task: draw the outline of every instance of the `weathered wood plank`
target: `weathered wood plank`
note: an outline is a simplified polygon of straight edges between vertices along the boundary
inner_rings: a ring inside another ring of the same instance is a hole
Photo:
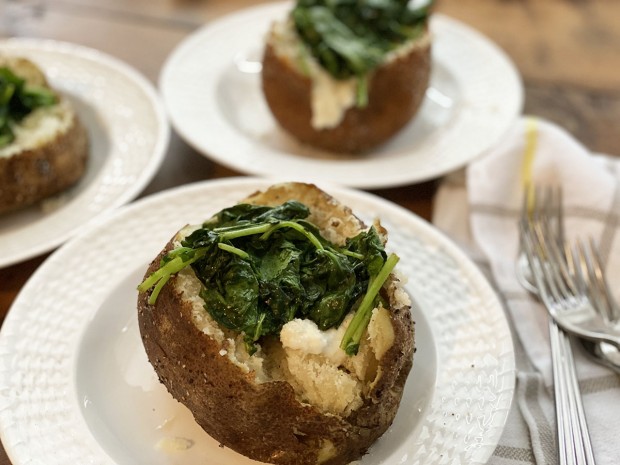
[[[437,10],[469,24],[498,44],[513,60],[522,75],[526,92],[525,113],[546,118],[564,127],[591,150],[620,156],[620,140],[617,136],[617,128],[620,117],[620,2],[605,0],[584,0],[580,1],[562,0],[437,0]]]

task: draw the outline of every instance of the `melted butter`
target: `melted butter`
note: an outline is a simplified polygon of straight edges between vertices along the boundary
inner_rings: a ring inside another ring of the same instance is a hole
[[[166,453],[177,452],[185,451],[189,449],[194,446],[194,441],[190,439],[181,437],[164,437],[159,440],[156,445],[156,448]]]
[[[314,129],[328,129],[337,126],[342,120],[346,111],[354,105],[356,96],[357,83],[357,79],[337,80],[334,79],[324,71],[320,70],[314,77],[313,82],[311,99],[312,117],[311,123]]]

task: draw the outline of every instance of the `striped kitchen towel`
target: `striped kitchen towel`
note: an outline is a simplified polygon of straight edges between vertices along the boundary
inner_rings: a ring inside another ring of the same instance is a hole
[[[537,118],[521,118],[495,148],[462,171],[452,174],[443,180],[435,199],[433,222],[461,246],[487,275],[504,303],[508,319],[514,334],[517,369],[517,383],[515,397],[506,428],[489,464],[496,465],[514,465],[527,464],[548,465],[557,464],[551,363],[546,312],[518,283],[515,271],[515,261],[518,251],[518,232],[517,227],[525,184],[548,185],[562,185],[565,210],[565,226],[567,238],[592,236],[599,244],[611,284],[620,282],[620,158],[592,154],[562,129],[551,123]],[[593,444],[598,465],[618,465],[620,459],[620,376],[588,360],[574,343],[580,383]],[[620,301],[620,286],[614,286],[615,297]]]

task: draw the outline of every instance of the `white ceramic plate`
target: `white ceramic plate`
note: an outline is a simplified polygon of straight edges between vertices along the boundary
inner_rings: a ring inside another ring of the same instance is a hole
[[[193,422],[189,413],[159,384],[142,347],[137,325],[136,288],[149,262],[182,224],[199,222],[269,183],[265,180],[232,178],[225,180],[188,185],[144,199],[123,208],[60,248],[36,271],[14,303],[0,331],[0,435],[14,465],[83,463],[96,464],[174,464],[245,465],[253,462],[225,448],[221,448]],[[500,303],[482,275],[457,247],[427,223],[402,208],[374,196],[342,188],[327,188],[332,195],[349,205],[367,221],[379,216],[390,231],[390,249],[401,255],[400,269],[409,276],[408,292],[415,298],[416,342],[418,350],[395,423],[362,460],[361,464],[483,464],[493,452],[504,426],[514,390],[515,365],[511,336]]]
[[[135,70],[119,60],[95,50],[73,44],[47,40],[16,38],[0,41],[0,53],[29,57],[43,69],[51,85],[69,98],[88,131],[90,139],[90,157],[85,174],[76,186],[37,206],[0,216],[0,268],[49,251],[71,237],[90,220],[135,198],[152,178],[163,160],[168,145],[170,130],[163,105],[153,86]]]
[[[360,188],[380,188],[414,183],[434,178],[461,167],[482,153],[500,138],[521,111],[523,98],[522,85],[517,71],[505,54],[485,37],[458,21],[436,14],[431,21],[433,38],[431,83],[419,113],[405,129],[384,146],[366,155],[354,156],[329,154],[300,145],[280,129],[269,111],[260,87],[260,66],[264,37],[272,21],[283,18],[290,7],[290,3],[276,3],[250,8],[211,23],[190,36],[177,47],[166,61],[160,77],[160,88],[173,125],[182,138],[204,155],[241,172],[264,176],[273,174],[291,179],[309,179],[319,182],[333,182]]]

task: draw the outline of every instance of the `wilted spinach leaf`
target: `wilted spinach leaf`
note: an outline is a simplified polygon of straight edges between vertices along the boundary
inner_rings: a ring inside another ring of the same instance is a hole
[[[241,204],[221,211],[184,239],[181,247],[170,252],[162,261],[161,268],[139,286],[141,292],[155,286],[150,301],[154,302],[160,289],[171,276],[185,266],[191,266],[203,285],[201,296],[205,303],[205,308],[221,326],[243,333],[249,351],[253,352],[255,343],[264,335],[278,334],[283,325],[295,318],[312,319],[322,331],[337,326],[355,306],[371,311],[378,297],[378,291],[388,275],[377,285],[376,278],[384,269],[387,257],[377,232],[373,227],[346,242],[345,247],[340,248],[322,237],[317,227],[306,220],[309,214],[308,208],[299,202],[289,201],[279,206],[270,207]],[[369,320],[366,315],[355,324],[360,337]],[[368,295],[372,282],[376,288],[372,296]],[[348,344],[348,354],[356,351],[351,349],[353,343]]]
[[[298,0],[291,14],[297,32],[316,60],[336,79],[344,79],[357,76],[362,88],[365,81],[363,76],[382,62],[386,54],[406,41],[418,37],[425,29],[432,5],[432,1],[413,9],[409,0]],[[365,99],[359,97],[358,102]]]

